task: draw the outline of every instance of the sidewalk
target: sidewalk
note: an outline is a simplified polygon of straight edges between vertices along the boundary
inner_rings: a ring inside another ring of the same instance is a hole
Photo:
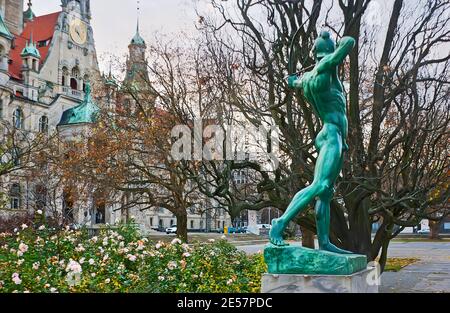
[[[417,257],[421,260],[408,266],[397,272],[386,272],[382,274],[381,281],[380,292],[399,293],[403,292],[420,293],[426,292],[441,293],[443,292],[450,293],[450,241],[432,242],[421,242],[398,242],[392,243],[389,252],[389,257]]]

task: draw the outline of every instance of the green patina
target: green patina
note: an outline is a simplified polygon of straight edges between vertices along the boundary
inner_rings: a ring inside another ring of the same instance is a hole
[[[24,21],[31,21],[36,17],[30,6],[28,8],[23,14]]]
[[[1,15],[0,16],[0,36],[6,37],[8,39],[12,39],[13,37],[13,36],[4,22],[4,21]]]
[[[291,75],[288,79],[288,85],[293,89],[302,90],[304,95],[317,117],[321,120],[323,127],[315,140],[315,146],[319,154],[317,158],[314,174],[314,179],[311,184],[297,193],[281,217],[272,221],[272,227],[269,235],[271,244],[265,248],[265,260],[269,269],[269,273],[304,274],[319,274],[348,275],[366,268],[367,264],[366,256],[355,254],[334,245],[329,239],[330,225],[330,205],[333,198],[335,183],[341,171],[345,153],[349,149],[346,141],[348,133],[348,123],[346,115],[346,99],[343,87],[338,75],[338,68],[353,49],[355,42],[353,38],[346,36],[341,39],[337,48],[328,31],[323,31],[316,40],[313,49],[316,63],[312,71],[304,73],[302,77]],[[310,203],[315,201],[316,221],[319,250],[309,249],[298,246],[288,246],[283,239],[283,233],[290,222],[309,207]]]
[[[265,248],[264,253],[264,257],[265,261],[268,266],[268,273],[273,274],[284,274],[335,275],[350,275],[360,271],[366,269],[367,265],[367,259],[365,255],[353,254],[343,254],[320,250],[311,249],[302,247],[300,245],[278,246],[269,243]]]
[[[139,27],[139,22],[138,22],[136,30],[136,34],[135,35],[132,39],[131,44],[138,45],[145,45],[145,43],[144,39],[140,36]]]
[[[60,122],[59,122],[58,126],[70,125],[79,124],[94,123],[100,110],[99,108],[93,101],[91,93],[91,88],[89,83],[87,83],[84,101],[79,105],[68,110],[64,111]]]
[[[28,9],[23,13],[23,17],[24,21],[31,21],[36,17],[33,11],[32,10],[32,4],[31,0],[30,0],[27,5],[28,5]]]
[[[21,55],[23,57],[32,56],[37,58],[41,58],[41,56],[39,50],[38,50],[36,45],[33,41],[33,37],[31,36],[29,43],[28,41],[24,49],[22,50]]]

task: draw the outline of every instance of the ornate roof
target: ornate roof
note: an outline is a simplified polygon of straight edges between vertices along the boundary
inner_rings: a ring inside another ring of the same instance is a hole
[[[29,42],[27,41],[25,48],[22,50],[21,55],[22,57],[31,56],[35,57],[39,59],[41,58],[41,56],[39,51],[37,48],[36,43],[33,42],[33,38],[32,35]]]
[[[15,34],[15,41],[14,39],[15,46],[11,49],[10,54],[11,63],[9,67],[9,71],[12,78],[19,80],[21,80],[22,58],[21,54],[32,34],[35,42],[47,41],[47,44],[43,46],[38,46],[37,49],[41,56],[41,64],[46,60],[58,19],[61,12],[54,13],[36,17],[31,21],[26,22],[22,34]]]
[[[136,32],[135,36],[132,38],[131,43],[131,44],[138,45],[145,45],[145,43],[144,39],[140,36],[139,29],[139,20],[137,23]]]
[[[71,125],[80,124],[87,124],[94,123],[100,110],[99,108],[93,101],[91,93],[91,87],[89,83],[86,84],[86,89],[84,101],[79,105],[65,111],[63,113],[61,120],[57,126]]]
[[[32,6],[32,4],[30,0],[28,3],[28,8],[23,14],[24,21],[31,21],[36,17],[34,13],[31,8]]]
[[[0,36],[6,37],[8,39],[12,39],[13,37],[13,36],[4,22],[2,17],[0,14]]]

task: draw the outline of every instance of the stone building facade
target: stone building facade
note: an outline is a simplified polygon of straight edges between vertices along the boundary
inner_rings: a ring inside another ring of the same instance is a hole
[[[30,133],[51,133],[56,131],[67,140],[73,140],[81,132],[89,131],[90,119],[78,120],[74,117],[78,114],[94,111],[97,106],[90,93],[90,81],[96,89],[95,83],[107,84],[109,92],[107,101],[112,105],[124,100],[121,94],[119,85],[113,81],[111,76],[101,77],[99,70],[91,21],[91,11],[90,0],[61,0],[61,11],[41,16],[34,16],[31,0],[26,11],[22,0],[0,0],[0,121],[14,126]],[[30,180],[19,171],[1,178],[1,189],[9,198],[4,209],[0,210],[0,216],[13,216],[20,213],[31,212],[36,208],[36,194],[46,190],[45,186]],[[124,219],[123,212],[117,207],[108,207],[97,205],[93,194],[90,200],[79,203],[72,203],[66,199],[65,190],[57,190],[60,195],[53,205],[64,214],[70,215],[75,223],[85,225],[106,224],[114,224]],[[136,33],[129,45],[129,56],[127,60],[127,73],[121,85],[138,83],[138,77],[148,79],[146,55],[146,43],[139,35],[139,22]],[[168,227],[176,223],[175,217],[164,208],[143,211],[133,207],[127,216],[134,216],[143,231]],[[213,214],[201,215],[191,212],[188,217],[188,229],[218,229],[230,225],[229,217],[224,211],[218,209]],[[48,199],[45,195],[39,199]]]

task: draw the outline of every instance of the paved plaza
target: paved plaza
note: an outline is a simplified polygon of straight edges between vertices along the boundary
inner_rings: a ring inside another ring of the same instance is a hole
[[[382,274],[381,281],[380,292],[398,293],[405,292],[432,292],[437,293],[446,292],[450,292],[450,241],[436,242],[409,242],[395,241],[390,243],[388,257],[412,257],[419,258],[419,261],[405,267],[401,270],[397,272],[386,272]],[[265,244],[254,244],[252,245],[238,246],[238,249],[247,253],[252,254],[264,249]]]

